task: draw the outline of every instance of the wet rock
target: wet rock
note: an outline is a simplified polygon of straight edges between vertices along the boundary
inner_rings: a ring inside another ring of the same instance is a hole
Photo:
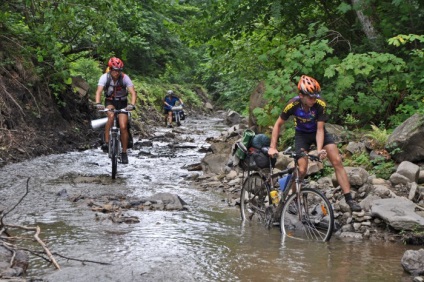
[[[397,230],[414,230],[419,226],[424,227],[424,218],[415,213],[415,204],[411,201],[405,198],[397,197],[398,198],[382,199],[373,201],[371,209],[372,215],[378,217],[382,219],[388,224]]]
[[[201,163],[194,163],[196,164],[185,165],[181,168],[184,168],[188,170],[189,171],[200,171],[202,170]]]
[[[185,202],[177,195],[169,193],[159,193],[149,197],[149,199],[159,201],[159,200],[163,202],[164,204],[164,209],[167,210],[183,210],[187,208],[187,203]]]
[[[386,144],[386,148],[388,152],[393,152],[392,157],[396,162],[408,161],[413,162],[420,161],[424,160],[423,144],[424,128],[424,115],[416,113],[405,121],[393,131],[393,132],[389,137]]]
[[[359,233],[353,232],[343,232],[338,236],[341,238],[358,239],[360,240],[363,239],[363,235]]]
[[[68,197],[68,194],[66,189],[63,189],[57,193],[56,194],[57,196],[62,197]]]
[[[416,251],[412,250],[407,250],[404,254],[401,260],[401,264],[405,271],[415,276],[422,275],[424,275],[424,249],[421,249]]]
[[[25,274],[28,267],[29,261],[29,257],[27,253],[21,250],[16,250],[13,259],[13,264],[10,268],[10,262],[12,258],[12,252],[4,247],[0,245],[0,277],[4,278],[9,277],[19,277]]]

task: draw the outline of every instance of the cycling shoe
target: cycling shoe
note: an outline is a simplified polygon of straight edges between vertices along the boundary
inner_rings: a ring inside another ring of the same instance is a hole
[[[121,162],[124,164],[128,164],[128,158],[127,153],[121,153]]]
[[[102,145],[101,148],[104,153],[108,153],[108,151],[109,147],[107,143],[106,143]]]

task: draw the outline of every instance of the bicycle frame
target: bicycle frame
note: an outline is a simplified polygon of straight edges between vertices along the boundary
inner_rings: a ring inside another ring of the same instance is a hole
[[[334,225],[334,216],[331,205],[327,198],[318,190],[305,186],[303,180],[300,176],[298,165],[298,160],[303,157],[307,157],[312,160],[319,161],[319,157],[303,153],[289,152],[290,148],[283,152],[283,153],[294,158],[295,166],[276,173],[272,173],[272,165],[270,165],[270,172],[258,171],[250,174],[250,170],[246,179],[243,183],[240,197],[241,215],[243,221],[263,223],[269,228],[273,225],[276,225],[279,219],[282,233],[294,238],[323,241],[328,241],[331,237]],[[275,191],[277,187],[277,182],[282,176],[289,174],[291,178],[285,183],[280,183],[286,187],[280,187],[279,201],[275,202],[271,200],[271,191]]]
[[[290,152],[291,148],[292,147],[288,147],[282,154],[290,155],[294,160],[295,164],[293,168],[283,170],[283,171],[274,174],[270,174],[269,178],[264,182],[268,184],[267,190],[274,186],[273,185],[272,180],[280,177],[286,174],[290,174],[292,176],[287,184],[285,189],[283,192],[279,205],[283,204],[290,194],[290,192],[296,193],[297,197],[297,201],[299,213],[299,220],[302,216],[302,210],[300,207],[300,192],[302,188],[302,184],[303,180],[300,179],[299,175],[298,160],[303,157],[307,157],[311,159],[316,161],[320,161],[318,157],[304,153],[298,154],[294,152]],[[293,182],[295,182],[294,192],[293,190]],[[269,189],[268,194],[271,193]]]
[[[172,107],[172,111],[173,119],[176,123],[178,127],[179,126],[181,125],[180,115],[180,111],[181,112],[183,107],[180,105],[181,106],[176,106]]]
[[[108,156],[111,160],[112,164],[112,179],[116,179],[118,159],[120,162],[121,160],[121,154],[122,150],[121,141],[121,135],[119,126],[118,115],[121,113],[128,113],[130,119],[130,112],[129,112],[124,109],[119,110],[113,109],[106,109],[102,112],[107,112],[111,111],[114,115],[113,119],[113,123],[109,131],[109,144]]]

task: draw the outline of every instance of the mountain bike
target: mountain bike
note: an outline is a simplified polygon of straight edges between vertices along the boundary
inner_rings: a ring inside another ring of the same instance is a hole
[[[113,122],[112,126],[109,131],[109,143],[108,156],[111,160],[112,166],[112,179],[116,179],[118,161],[121,161],[121,151],[122,153],[121,140],[118,116],[121,113],[128,113],[129,117],[128,118],[130,121],[130,112],[123,109],[119,110],[113,109],[109,109],[105,109],[100,112],[106,112],[111,111],[114,113]],[[131,139],[131,137],[128,138]]]
[[[294,167],[286,169],[273,174],[271,165],[268,173],[260,171],[249,174],[243,183],[240,198],[240,207],[242,220],[251,224],[259,223],[264,225],[269,228],[274,225],[280,225],[281,233],[289,237],[306,240],[315,241],[327,241],[331,238],[335,224],[334,213],[331,204],[327,198],[318,190],[311,188],[306,181],[301,181],[299,177],[298,160],[303,157],[307,157],[313,161],[320,161],[319,157],[305,153],[297,153],[288,148],[282,153],[288,155],[294,159]],[[275,196],[278,190],[278,198]],[[278,184],[281,183],[282,187]]]
[[[181,126],[181,120],[185,119],[185,116],[183,110],[183,106],[181,105],[177,106],[173,106],[172,109],[172,119],[175,123],[176,121],[177,126]]]

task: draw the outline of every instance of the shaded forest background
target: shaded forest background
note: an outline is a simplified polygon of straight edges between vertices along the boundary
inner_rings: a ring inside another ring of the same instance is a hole
[[[257,122],[264,127],[272,125],[287,100],[296,95],[296,83],[303,73],[317,78],[323,89],[323,95],[330,107],[331,121],[352,130],[379,128],[388,132],[415,113],[424,113],[424,2],[416,0],[334,0],[326,1],[304,0],[179,0],[110,0],[2,0],[0,6],[0,156],[4,161],[29,157],[51,151],[65,150],[76,143],[82,148],[90,136],[86,131],[92,115],[91,104],[98,79],[105,69],[109,56],[117,56],[124,60],[125,70],[135,83],[139,98],[136,116],[148,122],[144,111],[161,111],[161,99],[167,89],[172,89],[193,107],[202,107],[202,101],[198,89],[208,93],[218,107],[235,110],[247,116],[249,107],[249,96],[259,83],[265,84],[265,106],[254,110]],[[71,79],[79,75],[90,85],[87,96],[77,95]]]

